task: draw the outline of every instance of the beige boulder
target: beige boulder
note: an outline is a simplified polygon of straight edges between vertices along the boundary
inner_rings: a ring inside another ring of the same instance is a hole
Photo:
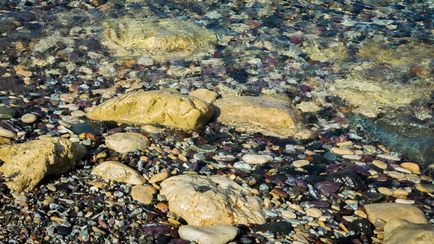
[[[219,95],[215,92],[207,89],[200,88],[202,89],[197,89],[189,93],[189,95],[203,100],[204,101],[208,103],[214,103],[218,96]]]
[[[190,58],[193,54],[210,51],[217,42],[217,38],[216,34],[193,23],[173,18],[152,19],[127,17],[123,17],[107,21],[104,25],[104,29],[102,37],[102,43],[115,53],[115,55],[124,57],[145,56],[149,56],[157,60],[162,61],[173,58]]]
[[[280,137],[287,137],[291,136],[303,138],[309,137],[311,135],[299,125],[299,115],[297,109],[292,106],[288,101],[270,96],[241,96],[237,97],[227,97],[217,100],[215,103],[219,110],[218,121],[226,125],[233,126],[239,131],[244,132],[259,132],[265,135]]]
[[[138,91],[132,92],[110,99],[89,111],[87,115],[90,119],[97,120],[115,121],[120,123],[144,125],[151,124],[156,124],[184,130],[193,130],[204,125],[213,116],[213,110],[211,106],[205,102],[194,97],[182,95],[178,93],[161,90],[155,90],[151,91]]]
[[[237,236],[238,232],[238,228],[230,225],[203,226],[198,226],[184,225],[179,228],[178,233],[181,238],[185,240],[193,241],[199,244],[225,244],[232,240]]]
[[[150,141],[143,135],[139,133],[125,132],[127,133],[118,133],[110,135],[105,138],[105,144],[111,149],[112,149],[117,152],[121,153],[125,153],[132,152],[136,150],[145,150],[150,145]]]
[[[252,190],[248,187],[241,186],[224,176],[179,175],[171,177],[162,182],[160,194],[164,195],[167,199],[169,203],[169,209],[170,211],[186,220],[189,225],[204,226],[213,225],[260,224],[265,223],[265,218],[261,200],[252,194]]]
[[[0,171],[7,180],[6,185],[11,189],[19,192],[33,189],[45,176],[65,173],[74,168],[77,161],[81,159],[86,154],[86,149],[82,145],[75,143],[63,138],[46,138],[13,145],[5,145],[0,147],[0,161],[4,161],[0,167]]]
[[[381,222],[386,223],[395,218],[400,218],[409,221],[413,223],[424,224],[428,223],[428,222],[424,214],[418,207],[411,205],[395,203],[377,203],[373,204],[368,204],[364,206],[365,209],[368,216],[369,221],[374,224]]]
[[[107,161],[98,165],[92,169],[91,174],[101,177],[105,180],[112,181],[129,184],[136,185],[140,185],[145,183],[146,179],[137,171],[128,166],[118,162],[114,161]]]
[[[393,219],[384,226],[384,243],[387,244],[405,243],[406,244],[428,244],[433,243],[434,239],[434,225],[428,224],[417,224],[411,223],[402,219]]]

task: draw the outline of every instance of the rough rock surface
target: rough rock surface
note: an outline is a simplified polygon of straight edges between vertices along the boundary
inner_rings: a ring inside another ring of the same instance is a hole
[[[434,225],[428,224],[416,224],[400,219],[393,219],[384,226],[385,237],[384,242],[386,244],[404,243],[407,244],[424,244],[433,243],[434,237]]]
[[[213,32],[186,21],[179,20],[174,18],[152,19],[123,17],[125,18],[111,20],[105,23],[102,42],[118,56],[130,56],[147,55],[157,60],[164,60],[181,57],[186,58],[194,53],[201,51],[205,51],[217,43],[217,37]]]
[[[234,239],[238,233],[238,228],[228,225],[204,226],[196,226],[184,225],[179,228],[178,232],[181,238],[185,240],[193,241],[199,244],[224,244]]]
[[[305,137],[301,132],[300,127],[298,124],[299,116],[296,109],[287,101],[267,96],[260,96],[256,97],[252,96],[241,96],[237,97],[230,97],[218,99],[215,103],[219,110],[219,115],[218,120],[224,124],[234,126],[238,131],[255,132],[259,132],[265,135],[280,137],[296,136]]]
[[[139,133],[135,133],[127,132],[125,133],[119,133],[113,134],[105,138],[105,144],[110,148],[120,153],[125,153],[132,152],[136,150],[143,150],[147,148],[150,144],[150,141],[143,135]]]
[[[189,95],[203,100],[204,101],[208,103],[213,103],[217,99],[218,95],[216,92],[208,90],[209,89],[197,89],[189,93]]]
[[[186,130],[193,130],[203,125],[212,117],[213,111],[212,107],[208,104],[199,99],[167,91],[159,90],[151,91],[138,91],[125,94],[109,100],[96,107],[87,114],[89,118],[95,120],[110,120],[122,123],[143,125],[150,124],[156,124]]]
[[[124,164],[118,162],[112,161],[107,161],[98,165],[92,169],[91,174],[96,175],[106,180],[108,180],[135,185],[139,185],[144,184],[146,180],[140,173]]]
[[[11,178],[5,183],[9,188],[15,191],[25,191],[33,189],[45,176],[65,173],[75,167],[76,161],[80,160],[86,153],[86,149],[81,145],[62,138],[46,138],[30,141],[20,144],[8,145],[0,147],[0,161],[4,161],[0,168],[0,173],[1,171],[6,179]]]
[[[377,219],[381,221],[388,222],[393,219],[399,218],[415,223],[423,224],[428,223],[426,218],[424,214],[418,207],[411,205],[395,203],[378,203],[374,204],[368,204],[364,206],[370,222],[376,224]]]
[[[144,204],[151,204],[153,199],[153,195],[157,192],[155,188],[149,185],[136,185],[131,188],[131,195],[132,199],[133,199]]]
[[[169,202],[169,207],[170,211],[186,220],[188,224],[200,226],[205,225],[222,225],[245,224],[261,224],[265,222],[265,218],[262,207],[262,203],[260,199],[252,194],[249,188],[240,186],[235,182],[223,176],[197,176],[181,175],[168,178],[162,182],[160,194],[164,195]]]

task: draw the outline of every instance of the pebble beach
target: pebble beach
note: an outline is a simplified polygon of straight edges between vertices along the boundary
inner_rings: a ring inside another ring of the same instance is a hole
[[[390,0],[295,1],[261,0],[220,1],[212,0],[47,0],[0,0],[0,243],[170,243],[174,244],[339,243],[431,244],[434,239],[434,151],[433,4],[428,1]]]

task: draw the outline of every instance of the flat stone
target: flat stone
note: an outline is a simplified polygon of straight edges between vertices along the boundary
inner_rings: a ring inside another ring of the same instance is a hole
[[[387,223],[384,227],[384,243],[387,244],[405,243],[406,244],[425,244],[432,243],[434,239],[434,225],[430,224],[417,224],[406,221],[402,219],[393,219]]]
[[[318,218],[322,216],[323,214],[321,210],[317,208],[310,208],[306,210],[306,215],[316,218]]]
[[[0,167],[0,172],[2,172],[4,177],[14,176],[5,184],[11,189],[18,192],[32,190],[45,176],[62,174],[67,172],[75,167],[76,162],[82,158],[85,154],[86,150],[82,145],[75,143],[63,138],[43,138],[45,139],[34,140],[19,144],[9,145],[4,145],[0,147],[0,161],[4,162]]]
[[[157,190],[153,187],[149,185],[136,185],[131,188],[131,195],[132,199],[144,204],[151,204],[153,199],[154,194],[156,194]]]
[[[178,233],[181,238],[189,241],[193,241],[199,244],[225,244],[232,240],[237,236],[238,232],[238,228],[230,225],[201,226],[184,225],[179,228]]]
[[[117,152],[121,153],[125,153],[132,152],[138,150],[142,151],[143,150],[144,150],[150,146],[150,141],[143,135],[139,133],[135,133],[127,132],[125,133],[118,133],[110,135],[105,138],[105,144],[106,144],[108,148],[112,149]]]
[[[375,224],[378,219],[387,223],[390,219],[399,218],[404,219],[413,223],[422,223],[420,224],[428,223],[426,218],[424,214],[420,209],[415,206],[411,205],[395,203],[377,203],[373,204],[368,204],[364,206],[370,222]]]
[[[273,158],[272,157],[268,155],[252,154],[245,154],[244,156],[243,154],[242,160],[247,163],[250,164],[256,165],[260,165],[265,164],[273,160]]]
[[[433,193],[434,191],[434,185],[432,184],[417,184],[416,183],[415,188],[421,192],[429,193]]]
[[[149,57],[156,60],[162,61],[175,58],[192,58],[193,54],[211,51],[217,42],[217,36],[213,32],[198,26],[193,23],[173,18],[163,18],[159,19],[153,18],[142,18],[124,17],[106,21],[103,25],[103,30],[102,43],[108,47],[116,56],[125,57]]]
[[[163,171],[154,175],[149,179],[149,183],[155,183],[160,182],[164,180],[170,176],[169,172],[166,170]]]
[[[379,186],[378,191],[383,194],[388,196],[392,196],[393,195],[393,191],[389,188],[385,187],[380,187]]]
[[[29,113],[25,114],[21,117],[21,120],[23,123],[30,124],[34,123],[37,119],[37,116],[33,114]]]
[[[401,167],[406,169],[415,174],[419,174],[421,173],[419,165],[415,163],[409,162],[405,162],[400,164]]]
[[[10,130],[8,130],[0,126],[0,136],[3,137],[8,138],[12,138],[16,136],[16,133]]]
[[[152,91],[138,91],[127,93],[111,99],[95,107],[87,114],[90,119],[105,121],[115,121],[120,123],[144,125],[151,124],[155,124],[185,130],[193,130],[202,126],[213,116],[213,110],[211,106],[201,100],[194,97],[182,95],[178,93],[161,90],[154,90]]]
[[[296,160],[291,163],[295,166],[293,167],[301,168],[305,166],[310,164],[311,163],[307,160]]]
[[[262,201],[259,197],[253,196],[252,191],[249,187],[239,185],[235,182],[224,176],[179,175],[171,177],[162,182],[160,194],[165,196],[169,203],[169,207],[170,211],[186,220],[188,224],[200,226],[207,225],[215,225],[260,224],[265,223],[265,215],[263,211]]]
[[[101,177],[105,180],[112,181],[129,184],[136,185],[140,185],[145,184],[146,180],[140,173],[126,165],[115,161],[107,161],[98,165],[92,169],[91,174]]]
[[[347,148],[333,147],[332,149],[331,147],[331,152],[341,155],[352,155],[355,153],[352,150]]]
[[[384,172],[388,174],[387,175],[393,178],[397,179],[401,179],[405,177],[406,176],[402,173],[395,171],[386,171]]]
[[[311,135],[299,124],[299,112],[288,101],[268,96],[239,96],[237,97],[226,97],[216,100],[215,105],[218,107],[219,111],[218,121],[226,125],[235,127],[238,131],[254,133],[259,132],[265,135],[285,138],[286,137],[293,136],[299,138],[306,138]]]
[[[200,99],[208,103],[214,103],[218,96],[218,95],[216,92],[208,90],[209,89],[197,89],[189,93],[189,95]]]

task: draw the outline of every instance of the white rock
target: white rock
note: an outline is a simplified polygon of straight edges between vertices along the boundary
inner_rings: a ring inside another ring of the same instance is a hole
[[[146,180],[140,173],[133,169],[128,166],[118,162],[112,161],[107,161],[98,165],[92,169],[91,174],[99,176],[104,179],[118,182],[130,184],[135,185],[140,185],[146,182]]]
[[[143,150],[149,147],[150,143],[148,139],[143,135],[139,133],[135,133],[128,132],[124,133],[119,133],[113,134],[105,138],[105,142],[107,146],[108,147],[120,153],[125,153],[132,152],[136,150]]]
[[[253,195],[252,190],[248,187],[239,185],[235,182],[223,176],[180,175],[171,177],[162,182],[160,194],[166,197],[169,203],[169,209],[170,211],[186,220],[189,225],[194,225],[198,226],[211,225],[262,224],[265,223],[265,219],[262,202],[260,198]]]
[[[234,239],[238,233],[238,228],[230,225],[203,226],[194,226],[186,225],[180,227],[178,231],[180,237],[185,240],[193,241],[199,244],[224,244]]]
[[[245,154],[242,158],[243,161],[249,164],[260,165],[265,164],[273,160],[273,158],[272,157],[268,155],[252,154]]]

